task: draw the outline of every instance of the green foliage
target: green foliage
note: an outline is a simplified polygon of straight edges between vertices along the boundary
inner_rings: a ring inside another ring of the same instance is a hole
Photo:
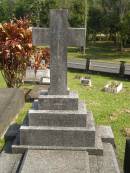
[[[12,19],[13,15],[14,15],[15,7],[15,0],[0,0],[0,24],[1,22],[10,21],[8,20]]]
[[[26,68],[29,62],[29,59],[32,52],[32,33],[30,29],[29,28],[30,21],[26,19],[20,20],[14,20],[10,22],[6,23],[3,24],[0,28],[0,60],[2,68],[2,71],[1,71],[4,78],[8,87],[20,87],[22,84],[23,78],[25,74]]]
[[[55,0],[44,0],[46,1],[42,0],[16,0],[15,15],[18,18],[26,16],[30,17],[31,21],[32,19],[32,24],[35,26],[44,26],[46,25],[47,27],[49,20],[49,9],[56,8],[56,4]]]
[[[72,51],[72,50],[68,52],[68,57],[69,59],[73,59],[78,58],[79,60],[82,59],[86,59],[88,56],[90,59],[94,59],[100,61],[106,61],[111,62],[120,63],[120,61],[126,61],[126,63],[130,63],[130,49],[125,49],[128,51],[122,51],[124,52],[117,51],[117,46],[112,42],[95,42],[97,43],[89,44],[86,50],[86,54],[84,55],[77,49],[76,49]]]
[[[84,1],[78,0],[73,0],[70,5],[69,12],[70,18],[70,22],[71,26],[78,27],[84,26],[85,20],[85,5]]]

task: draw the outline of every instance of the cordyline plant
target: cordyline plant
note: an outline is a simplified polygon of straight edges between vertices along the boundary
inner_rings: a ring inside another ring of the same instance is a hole
[[[32,32],[29,28],[30,21],[28,19],[24,18],[24,19],[17,20],[15,19],[8,23],[4,23],[4,24],[0,26],[0,58],[1,66],[2,70],[1,71],[4,78],[8,88],[13,87],[13,88],[17,87],[17,88],[21,86],[23,81],[23,78],[25,74],[27,66],[29,62],[29,59],[32,53]]]
[[[33,69],[34,67],[35,72],[35,76],[36,74],[38,69],[45,69],[49,67],[50,61],[50,49],[48,48],[39,48],[35,49],[33,56],[34,56],[34,61],[35,61],[32,67]],[[44,62],[46,63],[42,64],[42,60],[46,61]]]

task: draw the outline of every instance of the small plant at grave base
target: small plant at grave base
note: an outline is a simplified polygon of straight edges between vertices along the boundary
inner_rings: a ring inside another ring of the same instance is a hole
[[[34,59],[34,65],[33,63],[32,68],[34,68],[35,74],[36,75],[38,69],[45,69],[49,67],[50,63],[50,49],[48,48],[38,48],[40,49],[35,49],[33,57]],[[44,59],[45,63],[43,65],[42,62]]]
[[[7,87],[11,88],[11,87],[15,88],[15,87],[19,88],[22,84],[23,82],[23,78],[25,74],[29,61],[29,59],[32,53],[32,32],[29,27],[30,23],[31,22],[27,19],[25,18],[18,20],[14,19],[11,21],[7,23],[5,23],[0,26],[0,53],[1,71],[4,78],[6,82],[7,86]]]
[[[109,86],[110,88],[114,88],[118,87],[120,83],[116,81],[111,81],[110,83],[109,81]]]
[[[105,86],[103,90],[106,92],[113,93],[118,93],[122,91],[123,87],[123,83],[115,81],[111,81],[113,82],[110,82]]]

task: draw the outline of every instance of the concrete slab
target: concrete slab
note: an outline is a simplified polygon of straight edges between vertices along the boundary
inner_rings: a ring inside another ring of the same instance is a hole
[[[22,154],[10,154],[3,152],[0,154],[0,173],[16,173],[18,166],[22,157]]]
[[[107,143],[105,143],[103,144],[104,150],[104,155],[102,156],[90,155],[89,157],[90,169],[90,173],[120,173],[120,172],[118,164],[114,150],[111,144]]]
[[[114,135],[112,130],[110,126],[97,126],[96,131],[97,129],[97,133],[101,136],[103,142],[107,143],[111,143],[113,146],[114,147],[115,146]]]
[[[23,165],[22,165],[20,173],[90,173],[89,168],[89,160],[88,153],[85,151],[72,151],[52,150],[28,150],[25,156]]]

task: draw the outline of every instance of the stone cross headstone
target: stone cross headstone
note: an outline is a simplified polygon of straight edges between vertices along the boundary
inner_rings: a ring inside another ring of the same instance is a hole
[[[39,46],[44,45],[50,45],[51,55],[51,62],[50,66],[51,70],[50,75],[50,83],[49,94],[52,95],[66,95],[69,93],[67,87],[67,47],[70,46],[83,46],[85,42],[85,29],[83,28],[70,28],[68,22],[68,11],[59,9],[60,10],[51,10],[50,15],[50,28],[33,28],[33,45]]]

